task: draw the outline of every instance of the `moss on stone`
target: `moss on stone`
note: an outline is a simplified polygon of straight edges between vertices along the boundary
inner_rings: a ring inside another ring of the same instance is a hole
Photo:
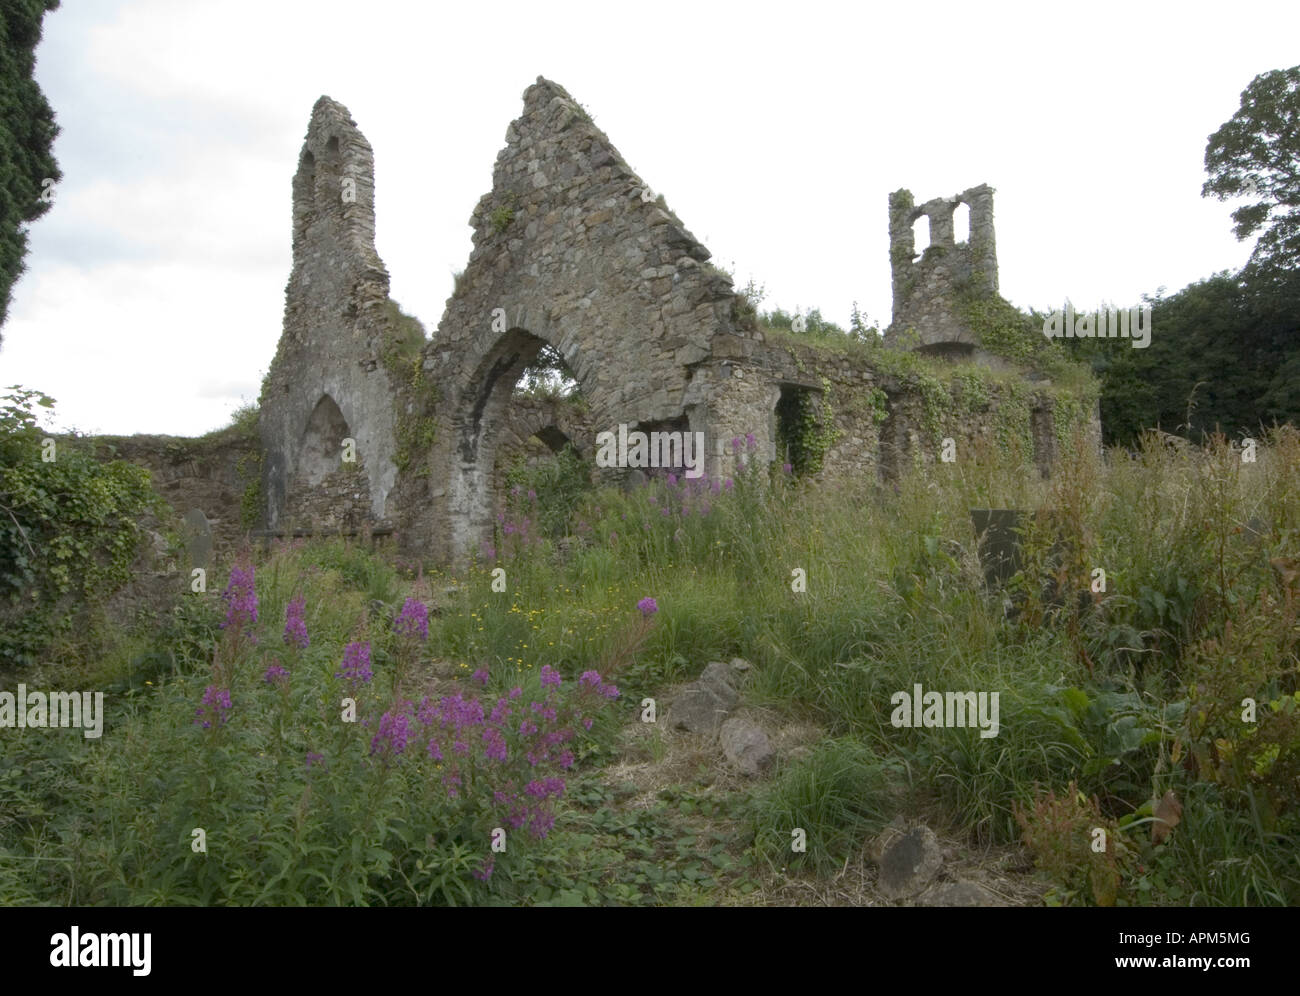
[[[424,367],[424,348],[427,342],[422,324],[415,318],[403,312],[398,304],[390,298],[386,306],[393,334],[386,340],[381,351],[381,361],[397,387],[394,397],[394,463],[400,472],[405,472],[415,461],[419,453],[428,451],[436,439],[436,422],[433,413],[438,397],[437,389],[426,383]],[[430,470],[426,462],[416,470],[417,476],[427,476]]]

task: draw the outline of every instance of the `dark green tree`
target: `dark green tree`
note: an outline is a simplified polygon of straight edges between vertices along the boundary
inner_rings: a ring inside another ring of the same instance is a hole
[[[1300,424],[1300,344],[1287,345],[1276,333],[1276,320],[1259,308],[1259,298],[1240,276],[1226,271],[1187,286],[1175,294],[1146,297],[1143,303],[1152,307],[1152,339],[1147,349],[1134,349],[1121,339],[1059,340],[1074,358],[1088,362],[1102,383],[1101,406],[1104,442],[1132,446],[1143,429],[1157,427],[1198,441],[1218,428],[1231,435],[1254,434],[1276,421]]]
[[[1240,109],[1208,139],[1204,164],[1209,177],[1202,187],[1202,196],[1213,196],[1220,200],[1242,196],[1246,202],[1233,211],[1234,231],[1239,240],[1259,233],[1259,238],[1242,275],[1263,304],[1277,305],[1283,297],[1293,301],[1300,278],[1300,66],[1260,74],[1242,91]]]
[[[0,6],[0,327],[6,319],[13,285],[24,270],[27,250],[27,225],[40,217],[51,207],[50,193],[42,200],[42,191],[53,187],[43,181],[62,179],[51,149],[58,131],[54,113],[34,79],[35,49],[41,38],[44,13],[57,8],[60,0],[5,0]]]

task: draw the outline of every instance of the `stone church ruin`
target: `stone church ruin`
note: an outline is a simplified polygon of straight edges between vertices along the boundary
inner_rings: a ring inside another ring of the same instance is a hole
[[[727,275],[710,264],[710,253],[627,163],[581,107],[558,85],[541,78],[524,93],[524,106],[495,162],[492,188],[472,210],[473,250],[435,331],[427,340],[389,299],[389,276],[375,249],[374,152],[344,106],[324,96],[315,104],[292,184],[292,269],[287,286],[283,333],[263,387],[260,409],[262,525],[275,535],[303,528],[393,531],[403,552],[445,562],[473,555],[491,534],[504,457],[531,440],[555,451],[571,443],[599,476],[618,473],[595,469],[596,434],[623,426],[643,431],[704,433],[704,473],[714,479],[734,475],[738,456],[731,440],[751,436],[759,459],[777,462],[781,421],[793,409],[815,411],[827,442],[817,475],[887,481],[911,460],[937,460],[938,432],[961,439],[996,433],[998,408],[1015,399],[1027,415],[1014,421],[1044,473],[1052,462],[1064,407],[1048,383],[1024,378],[941,422],[916,379],[850,351],[827,350],[764,334]],[[968,299],[998,295],[990,187],[981,186],[915,207],[908,191],[894,193],[889,202],[894,321],[875,355],[919,351],[962,365],[1009,369],[1015,364],[985,348],[962,308]],[[557,351],[578,385],[586,408],[514,394],[515,385],[546,345]],[[971,208],[970,239],[955,244],[951,219],[959,202]],[[911,226],[924,216],[931,226],[931,246],[918,259]],[[1095,403],[1084,415],[1099,437]]]

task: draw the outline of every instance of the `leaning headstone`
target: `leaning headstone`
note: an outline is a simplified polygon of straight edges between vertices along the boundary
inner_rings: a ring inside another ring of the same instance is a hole
[[[1009,509],[972,509],[971,514],[986,584],[991,589],[996,589],[1010,580],[1021,569],[1020,548],[1020,528],[1022,511]]]
[[[207,518],[201,510],[193,508],[185,516],[182,526],[183,542],[191,568],[208,568],[213,544],[211,531]]]

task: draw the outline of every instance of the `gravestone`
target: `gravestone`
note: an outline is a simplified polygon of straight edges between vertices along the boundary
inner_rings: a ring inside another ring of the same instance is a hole
[[[210,526],[204,512],[193,507],[185,516],[182,526],[182,539],[189,561],[190,568],[208,568],[211,557],[213,542]]]
[[[971,514],[975,532],[979,545],[979,554],[986,584],[991,589],[998,588],[1010,580],[1021,569],[1020,548],[1020,530],[1022,511],[1009,509],[972,509]]]

